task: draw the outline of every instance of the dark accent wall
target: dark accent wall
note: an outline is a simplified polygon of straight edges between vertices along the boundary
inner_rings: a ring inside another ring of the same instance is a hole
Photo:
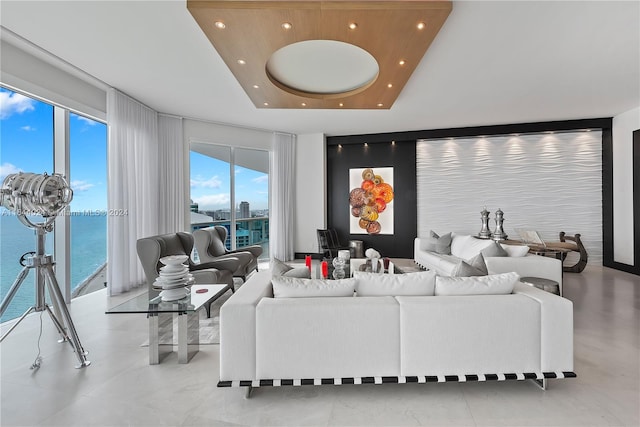
[[[413,258],[413,243],[417,233],[416,190],[416,141],[394,141],[388,140],[383,142],[369,143],[365,147],[364,142],[349,144],[327,144],[327,176],[328,206],[327,219],[328,227],[336,229],[343,240],[362,240],[366,249],[372,247],[379,251],[382,256],[390,257]],[[394,235],[386,235],[350,234],[349,229],[350,217],[349,194],[351,189],[349,185],[349,170],[353,168],[369,168],[394,167]]]
[[[413,258],[413,240],[417,233],[415,141],[419,139],[428,139],[466,137],[486,135],[502,135],[590,129],[601,129],[603,142],[602,167],[603,227],[603,265],[636,274],[640,274],[640,228],[634,221],[635,255],[634,267],[613,262],[614,245],[613,240],[613,167],[612,118],[586,119],[457,128],[327,137],[327,160],[328,226],[336,228],[345,239],[357,239],[365,241],[365,246],[372,246],[380,250],[383,256]],[[413,177],[394,178],[408,186],[411,179],[413,184],[412,195],[406,194],[406,204],[396,205],[395,218],[396,231],[394,236],[374,236],[348,235],[348,169],[357,167],[394,166],[395,170],[407,174],[411,173]],[[634,133],[634,212],[640,211],[640,197],[637,192],[640,187],[640,130]],[[363,155],[363,146],[366,141],[369,146],[369,152]],[[396,141],[394,153],[391,150],[391,141]],[[411,199],[413,206],[409,205]]]

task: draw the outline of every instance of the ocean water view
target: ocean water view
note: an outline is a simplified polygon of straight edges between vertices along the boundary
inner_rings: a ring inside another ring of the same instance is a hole
[[[107,215],[71,215],[70,219],[71,227],[71,277],[72,291],[104,265],[106,261],[107,245]],[[16,216],[3,209],[0,216],[0,298],[4,299],[9,290],[22,268],[19,262],[20,257],[27,252],[35,251],[36,240],[34,230],[23,225]],[[0,319],[2,322],[19,317],[30,307],[35,303],[35,270],[31,270],[4,314]],[[53,233],[47,233],[45,253],[53,255]]]

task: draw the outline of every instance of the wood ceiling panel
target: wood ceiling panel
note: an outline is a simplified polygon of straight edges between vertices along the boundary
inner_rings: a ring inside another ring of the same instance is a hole
[[[452,6],[451,1],[424,1],[418,0],[398,1],[224,1],[189,0],[186,5],[192,15],[257,108],[376,109],[390,109],[450,13]],[[379,64],[378,78],[366,88],[342,94],[307,94],[273,82],[269,78],[265,65],[273,53],[284,46],[306,40],[335,40],[355,45],[369,52]],[[288,30],[281,28],[284,22],[292,23],[292,28]],[[216,28],[215,22],[224,22],[225,29]],[[427,24],[423,30],[416,27],[419,21]],[[357,29],[349,29],[349,23],[357,23]],[[237,60],[245,60],[246,64],[239,64]],[[404,66],[398,63],[404,59]]]

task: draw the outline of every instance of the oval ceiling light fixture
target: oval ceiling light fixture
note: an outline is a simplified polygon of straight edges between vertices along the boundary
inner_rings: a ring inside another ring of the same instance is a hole
[[[331,40],[308,40],[288,45],[274,52],[269,59],[266,65],[266,72],[270,80],[281,89],[293,94],[309,97],[326,99],[359,93],[375,82],[379,73],[379,65],[375,58],[364,49],[348,43]]]

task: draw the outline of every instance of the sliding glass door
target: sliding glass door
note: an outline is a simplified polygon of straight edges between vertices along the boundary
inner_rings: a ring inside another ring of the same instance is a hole
[[[191,230],[217,225],[224,226],[228,232],[226,247],[231,250],[257,244],[263,247],[262,259],[268,259],[269,227],[269,200],[268,185],[269,153],[265,151],[195,142],[191,144],[190,163],[190,200]]]

